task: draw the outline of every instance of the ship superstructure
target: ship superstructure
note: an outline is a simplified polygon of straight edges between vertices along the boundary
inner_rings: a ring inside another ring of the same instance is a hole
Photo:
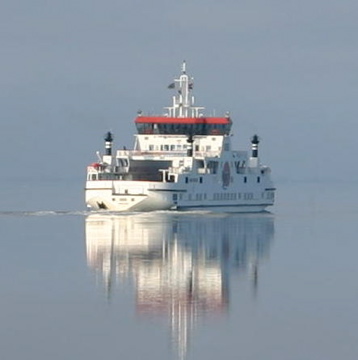
[[[259,136],[255,135],[251,138],[252,152],[240,151],[231,149],[231,130],[232,122],[228,113],[221,117],[205,117],[203,107],[194,106],[193,87],[193,79],[187,74],[185,61],[182,66],[181,75],[168,86],[175,91],[172,102],[172,106],[165,108],[165,114],[160,116],[147,116],[140,112],[135,120],[137,131],[133,150],[119,150],[113,152],[113,136],[109,131],[105,137],[105,155],[98,155],[99,161],[87,167],[86,202],[91,209],[105,209],[115,211],[142,211],[220,207],[227,207],[227,210],[250,212],[262,211],[268,206],[273,205],[275,189],[271,180],[270,168],[261,164],[258,155]]]

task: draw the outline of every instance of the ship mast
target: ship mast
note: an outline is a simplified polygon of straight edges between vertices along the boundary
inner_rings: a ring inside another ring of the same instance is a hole
[[[194,96],[191,95],[191,91],[193,88],[193,78],[188,76],[186,73],[186,63],[187,62],[183,61],[182,66],[182,72],[179,78],[174,80],[174,82],[169,85],[168,88],[177,90],[177,94],[173,96],[173,106],[164,108],[168,110],[167,116],[172,117],[186,118],[187,117],[199,117],[203,115],[199,111],[204,109],[204,107],[194,107]]]

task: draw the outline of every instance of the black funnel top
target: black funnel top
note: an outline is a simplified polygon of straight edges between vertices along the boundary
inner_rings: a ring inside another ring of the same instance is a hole
[[[260,141],[258,135],[255,134],[252,138],[251,143],[254,144],[259,144]]]
[[[105,136],[104,139],[106,142],[112,142],[113,140],[113,136],[111,132],[109,131],[108,131]]]

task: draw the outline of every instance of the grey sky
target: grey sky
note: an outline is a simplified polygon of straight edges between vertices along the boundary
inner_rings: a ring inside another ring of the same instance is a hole
[[[186,59],[189,71],[194,77],[197,103],[218,114],[230,111],[235,122],[234,131],[239,149],[248,147],[250,137],[256,132],[262,137],[261,158],[273,168],[274,179],[322,179],[326,177],[358,179],[358,171],[348,156],[356,156],[358,63],[357,24],[358,3],[352,0],[334,1],[284,1],[190,0],[120,1],[108,0],[48,1],[2,0],[0,7],[0,101],[1,131],[0,158],[3,165],[3,177],[19,178],[24,172],[30,176],[79,178],[84,175],[86,164],[95,159],[95,151],[103,148],[102,136],[109,128],[115,132],[116,146],[132,146],[133,122],[137,110],[159,113],[169,104],[171,93],[165,88],[179,71],[181,60]]]

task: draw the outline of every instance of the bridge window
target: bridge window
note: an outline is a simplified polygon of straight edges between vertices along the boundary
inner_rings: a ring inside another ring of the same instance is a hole
[[[194,133],[198,135],[209,135],[207,134],[218,135],[229,134],[231,126],[231,122],[226,124],[215,124],[199,123],[194,120],[192,124],[172,123],[136,123],[137,130],[139,134],[151,134],[155,133],[164,134],[183,134]]]

